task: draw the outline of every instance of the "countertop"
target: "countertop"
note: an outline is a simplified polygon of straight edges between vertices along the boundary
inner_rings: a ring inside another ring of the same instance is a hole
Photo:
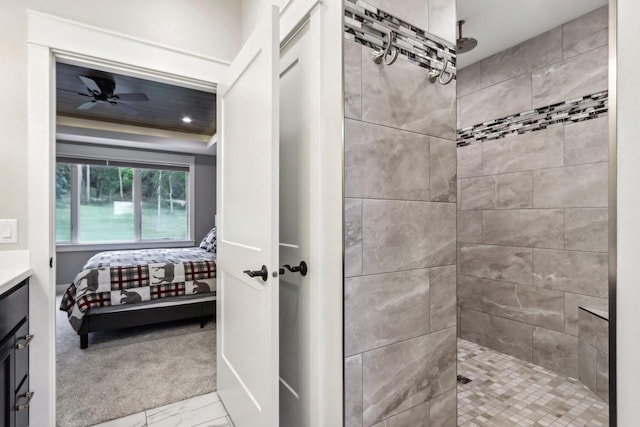
[[[33,274],[33,272],[30,266],[30,257],[29,251],[0,251],[0,296]]]

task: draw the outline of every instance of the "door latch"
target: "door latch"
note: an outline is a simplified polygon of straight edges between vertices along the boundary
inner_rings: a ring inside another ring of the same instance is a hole
[[[293,266],[286,264],[283,267],[287,269],[289,271],[294,273],[299,272],[302,276],[306,276],[308,269],[307,265],[305,261],[301,261],[299,265],[297,266]]]

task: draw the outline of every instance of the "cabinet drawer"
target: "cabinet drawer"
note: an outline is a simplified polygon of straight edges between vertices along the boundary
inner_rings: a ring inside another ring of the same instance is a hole
[[[27,320],[15,334],[15,380],[16,388],[20,386],[28,372],[29,366],[29,345],[31,338],[29,335],[29,324]]]
[[[29,378],[27,377],[20,388],[16,393],[15,402],[15,427],[29,427],[29,405],[31,401],[31,397],[29,391]]]
[[[7,293],[1,296],[0,299],[0,341],[4,337],[8,335],[10,331],[14,329],[28,314],[28,282],[26,281]]]

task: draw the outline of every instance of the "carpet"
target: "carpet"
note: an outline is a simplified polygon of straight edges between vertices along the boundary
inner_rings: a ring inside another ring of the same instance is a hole
[[[56,309],[57,427],[85,427],[179,401],[216,390],[216,331],[213,319],[201,330],[199,320],[174,322],[143,327],[129,328],[111,332],[93,333],[89,335],[89,348],[84,350],[79,349],[79,337],[69,324],[64,312],[57,310],[61,302],[58,297]]]

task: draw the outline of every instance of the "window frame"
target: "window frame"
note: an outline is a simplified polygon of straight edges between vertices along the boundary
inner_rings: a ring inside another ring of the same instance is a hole
[[[135,240],[99,242],[78,242],[78,223],[80,203],[79,190],[81,176],[78,164],[73,164],[71,170],[71,205],[70,210],[71,238],[69,242],[56,242],[56,251],[61,252],[72,252],[92,250],[117,250],[152,248],[194,246],[195,220],[195,156],[153,151],[147,151],[108,147],[91,144],[77,144],[61,141],[57,141],[57,156],[62,157],[88,161],[93,160],[120,162],[132,162],[139,163],[143,168],[145,164],[156,168],[164,166],[171,167],[183,167],[188,168],[186,203],[187,209],[187,239],[142,239],[141,202],[142,194],[142,175],[139,168],[134,169],[134,176],[132,200],[134,204],[134,234]]]

